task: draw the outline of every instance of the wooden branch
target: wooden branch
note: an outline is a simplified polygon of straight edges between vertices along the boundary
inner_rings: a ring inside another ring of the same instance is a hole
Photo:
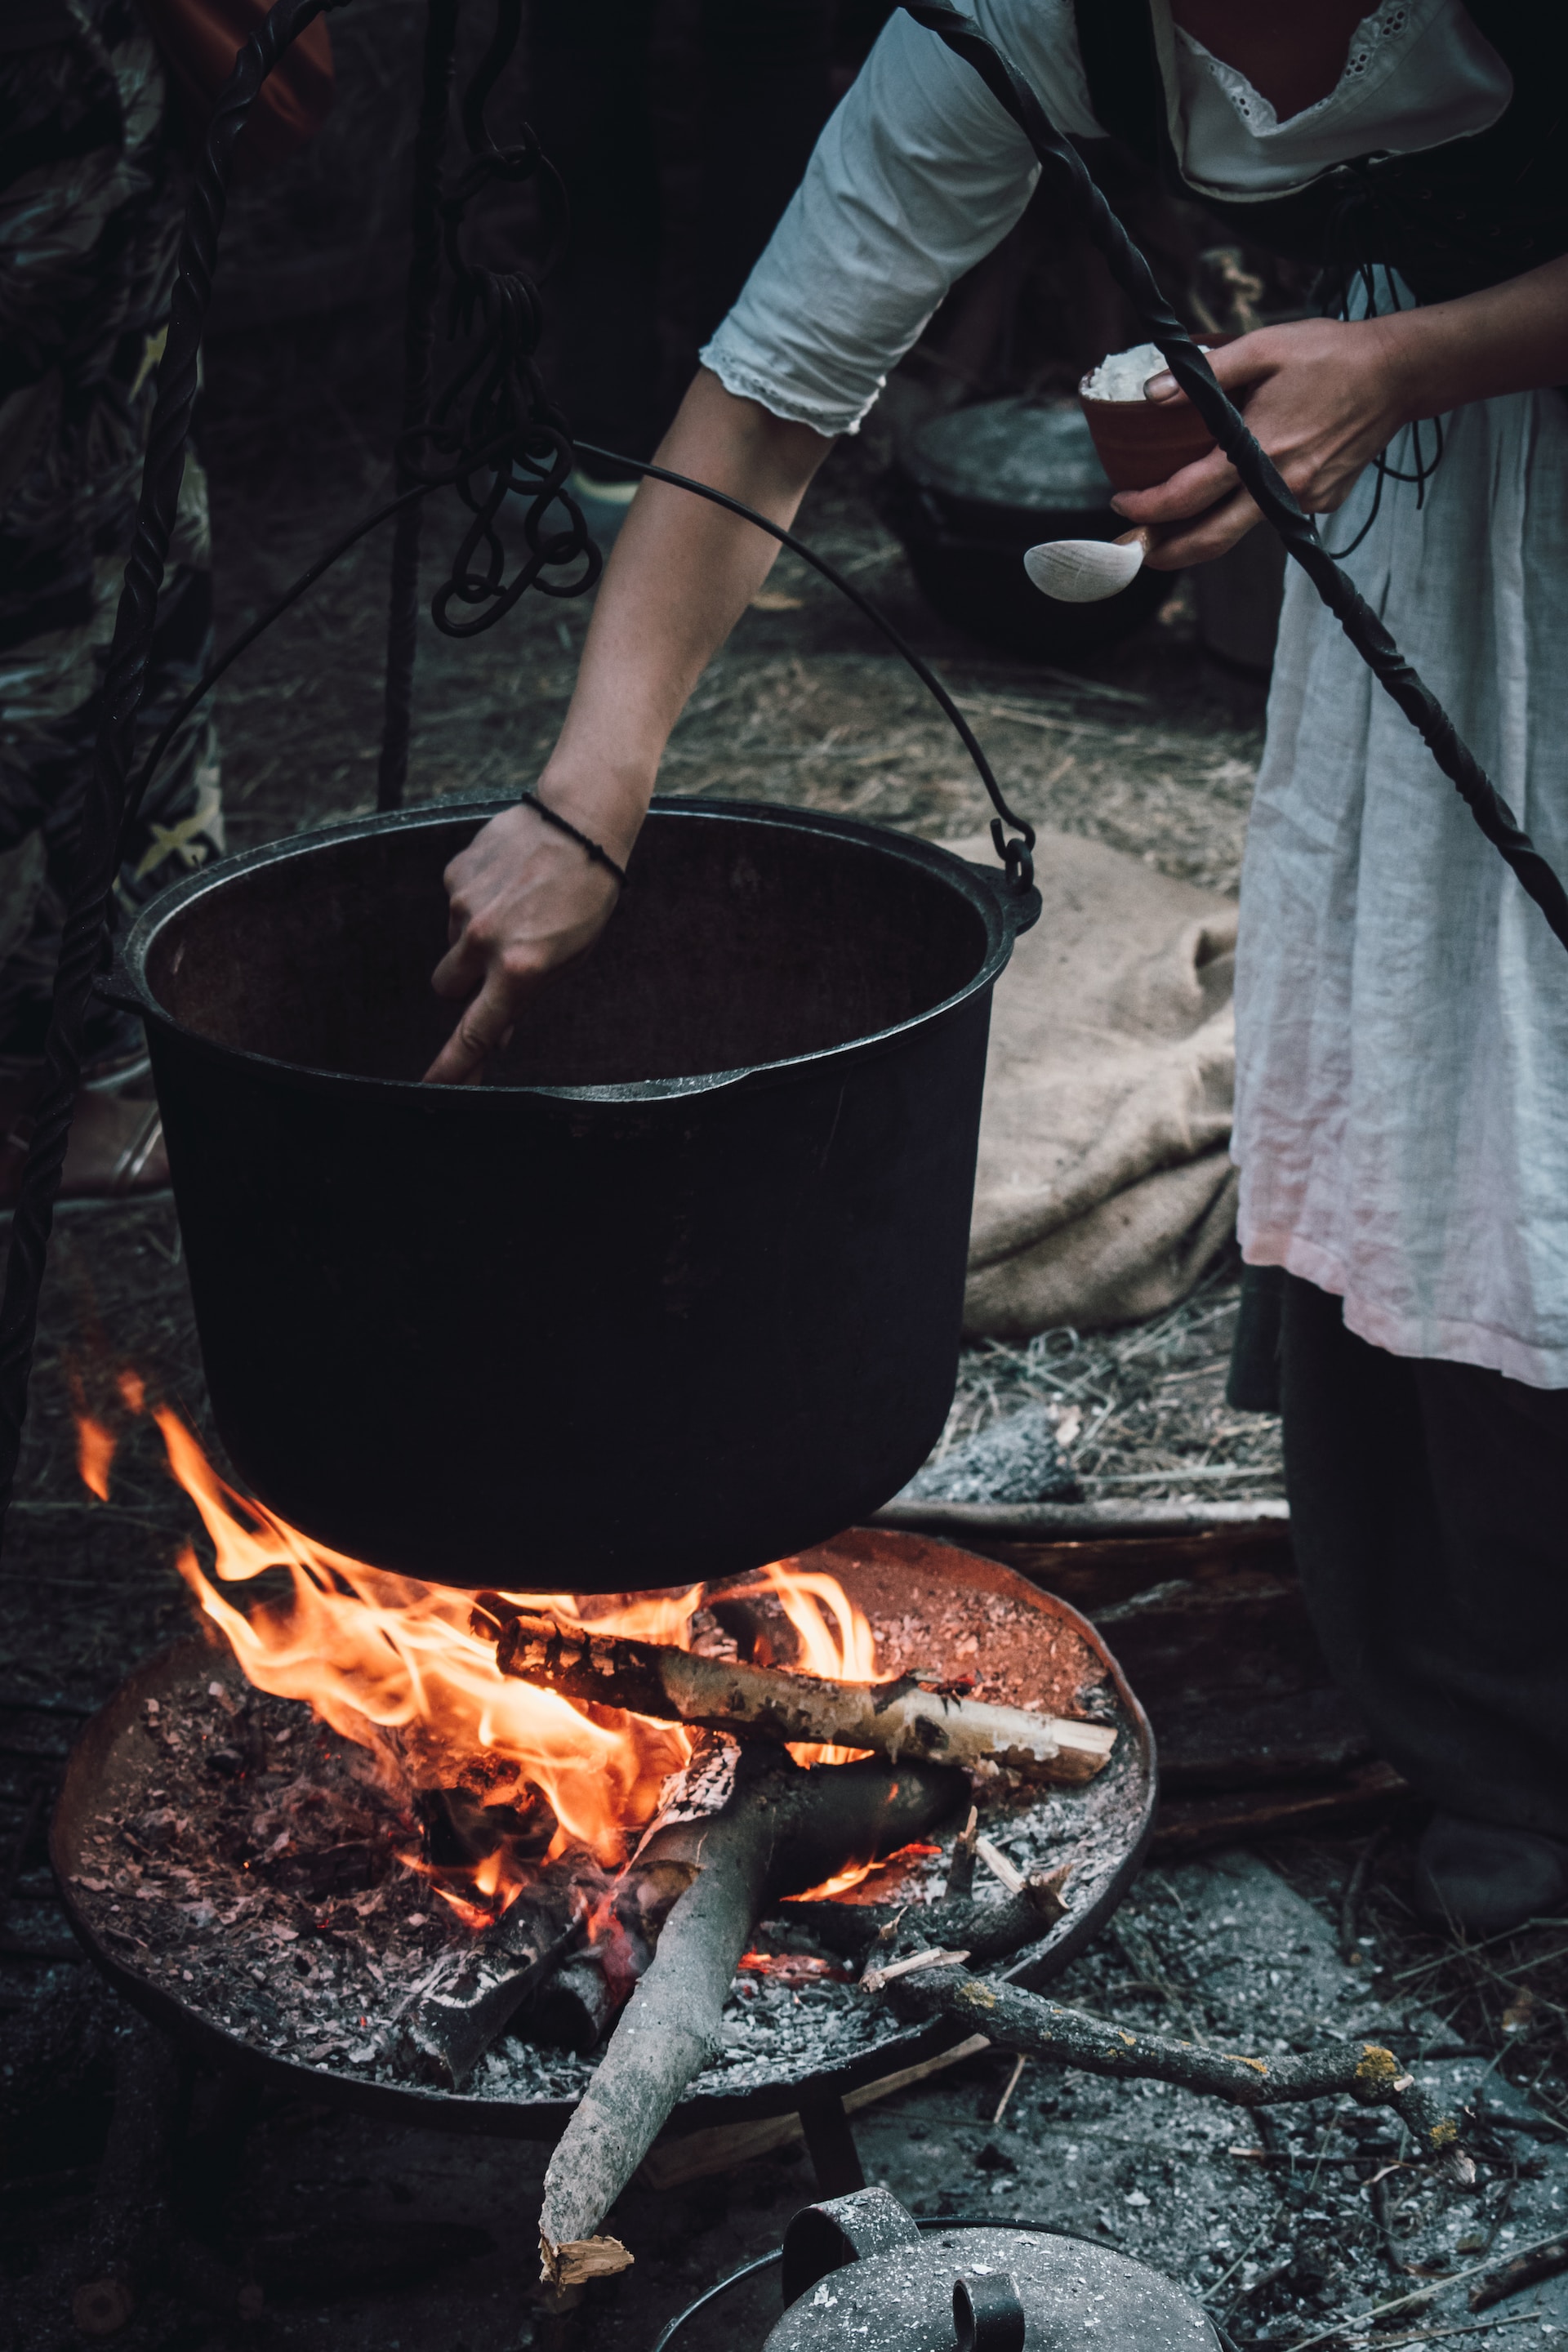
[[[1136,2032],[1055,2003],[1010,1985],[972,1975],[963,1966],[930,1968],[889,1983],[883,1994],[901,2015],[925,2019],[942,2015],[986,2035],[994,2044],[1115,2079],[1158,2079],[1249,2107],[1347,2094],[1361,2105],[1392,2106],[1425,2154],[1442,2159],[1456,2180],[1473,2179],[1473,2167],[1459,2147],[1458,2117],[1430,2099],[1385,2047],[1370,2042],[1331,2042],[1308,2054],[1258,2057],[1215,2051],[1165,2037]]]
[[[782,1755],[743,1748],[735,1790],[722,1811],[699,1821],[672,1824],[649,1840],[642,1862],[694,1865],[697,1873],[665,1920],[652,1964],[636,1987],[585,2093],[550,2159],[540,2224],[543,2277],[558,2288],[632,2261],[620,2242],[595,2233],[688,2084],[722,2048],[722,2011],[742,1954],[770,1901],[822,1879],[852,1859],[869,1859],[895,1850],[959,1809],[969,1794],[962,1774],[931,1764],[905,1764],[895,1772],[879,1760],[801,1770]]]
[[[1562,2273],[1568,2266],[1568,2238],[1561,2237],[1519,2252],[1499,2268],[1487,2274],[1468,2294],[1469,2310],[1478,2313],[1521,2291]]]
[[[518,1612],[497,1616],[510,1606],[486,1593],[471,1620],[477,1630],[496,1633],[499,1670],[574,1700],[788,1743],[818,1742],[867,1749],[896,1760],[908,1758],[967,1767],[991,1762],[1031,1779],[1077,1782],[1095,1776],[1108,1761],[1117,1737],[1114,1727],[948,1696],[907,1678],[879,1685],[835,1681],[698,1655],[668,1646],[563,1627],[552,1617]]]

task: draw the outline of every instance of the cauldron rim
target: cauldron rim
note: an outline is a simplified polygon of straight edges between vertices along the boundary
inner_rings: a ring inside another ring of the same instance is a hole
[[[287,836],[205,866],[163,893],[142,911],[119,948],[107,995],[117,1004],[201,1052],[258,1075],[313,1088],[346,1089],[380,1099],[391,1097],[430,1106],[530,1096],[587,1108],[688,1099],[745,1084],[777,1083],[881,1050],[955,1012],[994,984],[1009,960],[1016,937],[1038,916],[1038,893],[1010,894],[1004,873],[968,861],[942,845],[827,812],[762,803],[657,795],[650,803],[649,821],[721,821],[824,835],[912,866],[955,892],[984,926],[984,955],[960,989],[889,1026],[802,1054],[696,1075],[584,1086],[489,1082],[462,1088],[318,1067],[228,1044],[180,1022],[154,993],[147,968],[160,938],[194,905],[251,873],[353,840],[490,818],[518,804],[510,795],[479,800],[439,799],[390,813],[362,815]]]

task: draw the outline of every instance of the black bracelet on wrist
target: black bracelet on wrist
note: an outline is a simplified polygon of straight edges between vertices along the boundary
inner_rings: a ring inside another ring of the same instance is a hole
[[[601,845],[546,803],[531,790],[523,790],[519,796],[521,802],[530,807],[548,824],[574,841],[584,852],[591,862],[603,866],[613,875],[623,890],[627,887],[627,873]]]

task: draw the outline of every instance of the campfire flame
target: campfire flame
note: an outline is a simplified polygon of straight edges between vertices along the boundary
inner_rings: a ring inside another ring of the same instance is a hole
[[[343,1738],[372,1752],[387,1780],[407,1791],[450,1790],[460,1780],[479,1808],[509,1808],[535,1790],[550,1806],[557,1827],[542,1857],[520,1861],[502,1836],[490,1853],[460,1867],[433,1865],[416,1852],[403,1855],[469,1926],[489,1927],[534,1876],[538,1861],[577,1850],[608,1872],[622,1864],[658,1808],[665,1783],[690,1759],[693,1737],[681,1726],[600,1706],[584,1707],[499,1672],[493,1643],[473,1628],[470,1593],[387,1573],[316,1542],[221,1479],[190,1430],[168,1406],[152,1406],[172,1474],[196,1507],[215,1552],[210,1576],[188,1543],[174,1563],[199,1607],[254,1687],[303,1703]],[[740,1589],[773,1594],[796,1633],[801,1670],[837,1679],[879,1680],[873,1630],[834,1577],[780,1561]],[[506,1593],[506,1600],[570,1624],[689,1648],[704,1587],[579,1602],[573,1595]],[[107,1500],[117,1435],[79,1403],[78,1468],[92,1493]],[[288,1585],[239,1609],[219,1588],[250,1582],[279,1570]],[[790,1751],[801,1765],[844,1763],[866,1751],[798,1743]],[[132,1414],[149,1411],[143,1382],[127,1371],[117,1380],[121,1404]],[[812,1896],[837,1894],[866,1876],[869,1864],[847,1869]]]

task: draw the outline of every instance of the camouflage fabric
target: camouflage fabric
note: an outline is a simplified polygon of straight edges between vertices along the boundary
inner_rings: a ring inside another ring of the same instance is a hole
[[[0,14],[0,1055],[37,1051],[47,1003],[76,826],[91,767],[101,683],[135,512],[188,177],[171,129],[169,84],[158,51],[131,0],[7,0]],[[171,746],[149,793],[119,880],[119,898],[127,913],[224,845],[216,736],[199,713]],[[211,656],[212,593],[205,484],[195,458],[188,460],[138,733],[139,758]]]

